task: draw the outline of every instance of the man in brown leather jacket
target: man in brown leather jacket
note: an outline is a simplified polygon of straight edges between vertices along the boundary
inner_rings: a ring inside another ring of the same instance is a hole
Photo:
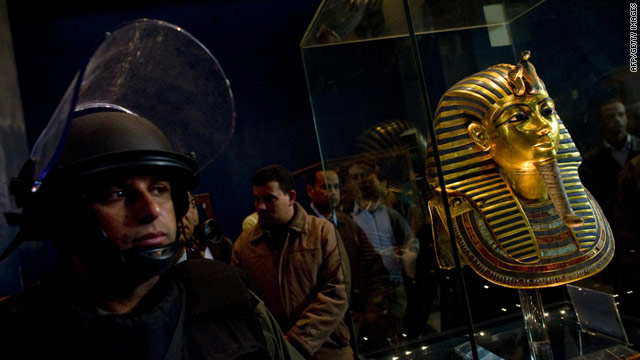
[[[308,214],[296,200],[297,195],[292,174],[279,164],[258,170],[253,177],[253,193],[259,218],[258,224],[242,233],[234,244],[231,263],[243,269],[248,273],[255,288],[286,334],[287,339],[306,357],[312,359],[353,359],[353,351],[349,345],[350,333],[343,319],[348,306],[345,281],[335,229],[331,222]]]

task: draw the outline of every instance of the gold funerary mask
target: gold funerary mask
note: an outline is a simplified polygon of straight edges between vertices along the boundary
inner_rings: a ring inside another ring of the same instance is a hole
[[[597,203],[582,186],[577,171],[581,161],[580,154],[556,112],[554,103],[529,60],[530,52],[524,52],[518,65],[498,64],[459,81],[444,94],[437,108],[434,126],[449,207],[454,225],[455,241],[464,261],[483,277],[502,286],[518,288],[537,288],[564,284],[590,276],[603,269],[613,257],[614,245],[610,228]],[[439,193],[429,204],[440,265],[445,268],[452,266],[450,242],[443,221],[445,214],[432,143],[428,150],[429,179]]]

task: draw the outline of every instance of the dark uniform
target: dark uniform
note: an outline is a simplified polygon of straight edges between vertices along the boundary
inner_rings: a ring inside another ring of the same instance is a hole
[[[260,300],[245,287],[247,279],[244,272],[216,261],[195,259],[179,263],[169,272],[164,274],[145,302],[133,312],[125,314],[110,314],[96,308],[76,284],[81,281],[71,270],[59,269],[47,280],[0,303],[0,345],[4,359],[40,359],[44,358],[81,359],[270,359],[301,358],[284,343],[281,331]]]

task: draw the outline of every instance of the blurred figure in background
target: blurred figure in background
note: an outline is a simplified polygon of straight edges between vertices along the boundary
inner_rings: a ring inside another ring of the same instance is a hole
[[[258,223],[258,215],[255,211],[243,219],[241,226],[242,226],[242,231],[249,229],[254,226]]]
[[[201,223],[196,198],[189,192],[189,200],[190,204],[189,209],[178,225],[178,232],[181,242],[185,244],[187,258],[203,258],[221,261],[226,263],[230,263],[232,243],[230,239],[222,234],[222,230],[220,224],[214,219],[206,219]]]
[[[628,236],[620,233],[620,221],[616,221],[616,212],[629,211],[628,206],[621,206],[616,210],[616,199],[622,194],[618,194],[620,173],[629,161],[640,153],[640,139],[627,131],[628,120],[626,110],[620,94],[610,88],[597,91],[591,98],[589,115],[594,119],[603,140],[599,144],[584,155],[583,161],[579,168],[580,179],[585,187],[594,197],[600,206],[611,227],[617,247],[610,265],[602,271],[602,276],[605,282],[614,285],[619,282],[618,270],[617,268],[624,251],[618,248],[622,238]],[[625,191],[628,192],[629,186],[625,185]],[[625,215],[630,215],[636,212],[635,210]],[[618,214],[618,218],[624,215]]]
[[[601,207],[610,224],[613,228],[614,208],[619,173],[629,160],[640,153],[640,140],[634,135],[628,133],[627,128],[628,121],[625,106],[620,96],[610,88],[598,92],[592,97],[589,104],[591,117],[595,120],[595,124],[600,132],[602,140],[597,146],[586,153],[578,170],[583,184],[592,194]]]
[[[385,181],[377,164],[367,160],[357,160],[349,165],[347,172],[347,188],[353,197],[353,203],[344,205],[349,209],[354,220],[362,229],[375,250],[381,257],[387,273],[382,290],[372,295],[370,310],[366,311],[360,335],[368,338],[370,346],[381,347],[379,346],[396,344],[402,341],[403,328],[407,309],[407,284],[416,278],[416,262],[419,251],[419,242],[414,236],[407,221],[395,210],[384,205],[384,199],[387,193]]]
[[[640,310],[638,306],[640,299],[640,227],[640,212],[637,208],[640,204],[640,154],[629,161],[620,174],[619,184],[615,208],[615,226],[617,231],[615,235],[616,247],[614,258],[610,267],[616,276],[612,276],[615,291],[620,296],[617,300],[618,306],[623,314],[640,317]]]
[[[309,172],[307,179],[307,194],[311,200],[310,206],[312,213],[333,223],[344,246],[347,254],[351,272],[350,293],[350,306],[355,334],[357,337],[365,315],[374,308],[373,300],[384,288],[384,281],[389,276],[380,256],[373,247],[362,230],[351,217],[338,209],[341,198],[339,175],[333,170],[324,171],[320,168],[315,171]]]

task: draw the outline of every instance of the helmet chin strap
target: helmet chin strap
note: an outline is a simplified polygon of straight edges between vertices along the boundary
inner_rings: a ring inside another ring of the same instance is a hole
[[[152,277],[160,275],[170,269],[172,265],[176,263],[182,254],[182,246],[175,241],[169,244],[152,248],[121,250],[116,249],[111,245],[107,245],[108,249],[104,248],[100,249],[94,249],[91,256],[95,263],[92,268],[92,272],[96,280],[102,284],[108,289],[115,291],[127,291],[132,289],[152,278]]]
[[[120,291],[127,291],[141,284],[155,276],[160,275],[170,269],[172,265],[176,263],[182,255],[183,248],[179,243],[176,236],[174,241],[169,244],[154,247],[136,248],[121,250],[114,246],[104,231],[97,224],[93,216],[89,213],[90,223],[94,229],[94,241],[90,241],[90,245],[80,250],[81,254],[86,254],[87,259],[91,264],[90,276],[111,290]]]
[[[147,273],[149,277],[162,274],[166,271],[179,259],[182,254],[182,246],[176,241],[169,244],[151,248],[137,249],[131,249],[120,252],[121,256],[120,257],[122,263],[127,264],[142,273]]]

